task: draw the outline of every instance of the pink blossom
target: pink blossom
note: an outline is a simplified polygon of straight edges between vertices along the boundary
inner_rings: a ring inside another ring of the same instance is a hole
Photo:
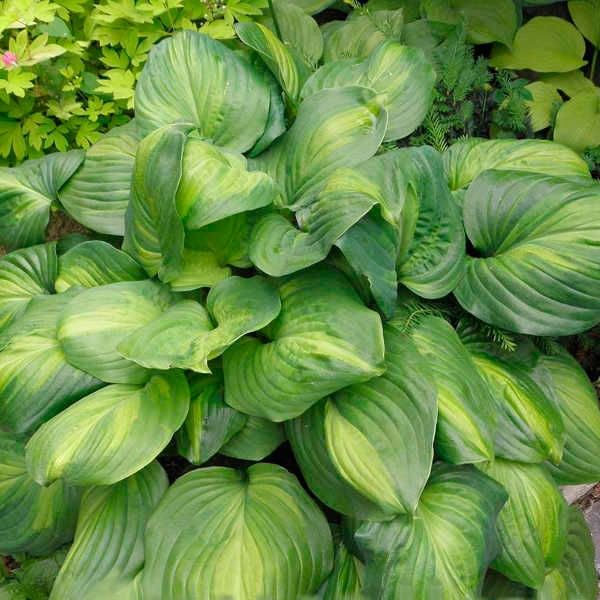
[[[16,66],[17,64],[17,55],[10,51],[6,51],[1,55],[1,59],[3,64],[6,68],[10,68]]]

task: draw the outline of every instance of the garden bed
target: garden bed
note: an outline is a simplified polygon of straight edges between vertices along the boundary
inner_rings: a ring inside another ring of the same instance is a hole
[[[0,600],[225,600],[396,600],[400,598],[597,598],[600,527],[600,182],[600,3],[596,0],[570,2],[438,0],[153,2],[92,0],[8,1],[4,5],[0,83],[0,381]],[[560,488],[586,484],[586,489],[565,502]]]

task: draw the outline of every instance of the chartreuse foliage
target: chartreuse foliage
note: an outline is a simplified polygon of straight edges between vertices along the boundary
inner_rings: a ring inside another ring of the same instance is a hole
[[[593,553],[579,516],[566,508],[556,484],[596,480],[600,474],[600,415],[588,377],[565,351],[546,353],[525,337],[576,334],[600,322],[600,189],[575,151],[546,140],[466,140],[442,152],[431,147],[392,147],[418,128],[428,111],[436,76],[426,44],[405,43],[465,21],[471,40],[510,44],[517,16],[476,2],[425,3],[436,28],[419,18],[416,2],[381,0],[354,9],[347,19],[320,26],[310,15],[332,2],[275,2],[261,21],[236,24],[239,41],[226,45],[194,30],[168,36],[151,51],[135,91],[135,120],[97,142],[87,153],[58,154],[8,170],[0,181],[1,236],[13,251],[0,260],[0,553],[47,555],[72,540],[52,591],[51,600],[297,600],[301,598],[354,599],[477,599],[506,587],[523,596],[593,598]],[[57,203],[101,238],[41,244],[48,215]],[[185,465],[186,474],[170,484],[157,459]],[[134,3],[126,13],[152,12],[154,5]],[[277,461],[302,474],[301,482]],[[254,4],[227,2],[243,11]],[[94,8],[108,15],[114,3]]]

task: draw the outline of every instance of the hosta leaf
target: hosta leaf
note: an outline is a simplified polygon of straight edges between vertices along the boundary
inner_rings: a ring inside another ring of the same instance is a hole
[[[178,292],[190,291],[205,287],[212,287],[221,281],[227,278],[231,275],[231,269],[226,266],[222,266],[216,254],[212,251],[200,250],[185,248],[182,255],[183,259],[182,268],[174,278],[170,279],[169,284],[172,290]],[[204,230],[197,230],[201,232]]]
[[[299,417],[285,423],[286,433],[296,461],[309,488],[322,502],[334,510],[345,515],[360,519],[383,520],[390,517],[376,503],[363,496],[349,483],[345,480],[337,470],[328,452],[325,429],[325,411],[326,399],[314,405]]]
[[[220,450],[223,446],[244,427],[247,417],[225,404],[223,397],[224,393],[222,379],[212,376],[196,376],[190,383],[190,392],[191,398],[189,412],[182,427],[177,434],[177,445],[179,453],[192,463],[198,465],[204,463]]]
[[[595,552],[592,538],[585,520],[579,509],[571,505],[567,510],[567,533],[566,546],[558,566],[547,574],[541,587],[535,590],[514,582],[491,570],[488,572],[483,592],[483,597],[496,600],[502,599],[511,600],[524,600],[532,597],[538,600],[593,600],[597,598],[598,585],[594,557]]]
[[[115,485],[92,487],[83,496],[74,542],[59,573],[50,596],[51,600],[79,600],[83,598],[96,599],[112,597],[130,584],[143,566],[144,557],[143,546],[143,535],[146,523],[156,505],[168,487],[166,474],[158,463],[154,462],[144,469]],[[101,561],[98,553],[101,548]]]
[[[532,94],[532,100],[526,102],[528,107],[532,130],[535,132],[545,129],[553,124],[554,119],[557,107],[563,103],[562,98],[555,87],[542,81],[535,81],[524,87]]]
[[[118,344],[117,349],[121,356],[146,368],[154,369],[187,368],[183,365],[189,360],[193,344],[198,340],[204,340],[206,335],[212,330],[212,323],[209,314],[201,304],[192,300],[183,300],[173,305],[156,318],[144,326],[136,329]],[[196,370],[206,373],[210,372],[205,355],[203,363],[196,366]]]
[[[144,386],[120,384],[110,385],[82,399],[40,427],[27,443],[27,463],[30,474],[39,484],[46,485],[61,478],[75,485],[108,485],[126,478],[149,464],[167,445],[175,432],[183,423],[189,407],[189,389],[184,375],[179,370],[166,373],[153,375]]]
[[[285,441],[285,432],[281,423],[276,423],[259,417],[249,416],[242,427],[225,445],[220,448],[219,453],[231,457],[245,460],[258,461],[262,460],[277,449]]]
[[[247,171],[246,159],[242,155],[224,151],[209,143],[191,136],[186,143],[183,155],[182,174],[176,197],[177,213],[183,221],[185,229],[198,229],[236,214],[270,205],[275,199],[277,192],[274,182],[264,173]]]
[[[69,363],[57,338],[57,320],[67,304],[77,296],[76,292],[50,296],[45,294],[32,299],[24,313],[0,338],[0,421],[4,427],[18,433],[24,433],[32,430],[80,398],[101,386],[101,382]]]
[[[53,293],[55,280],[57,275],[58,265],[55,243],[34,246],[15,251],[5,256],[0,259],[0,333],[24,312],[31,299],[36,296]]]
[[[349,552],[344,544],[340,543],[337,547],[333,571],[325,583],[323,594],[323,600],[361,600],[365,597],[362,594],[362,583],[364,576],[364,565],[355,557]]]
[[[47,487],[42,487],[32,480],[26,469],[24,445],[19,441],[12,439],[6,434],[0,433],[0,553],[7,554],[25,552],[36,555],[48,554],[56,548],[71,540],[75,527],[80,496],[80,492],[61,481]]]
[[[500,553],[493,563],[492,567],[515,581],[536,588],[543,584],[546,573],[560,562],[565,547],[567,519],[566,503],[545,467],[541,465],[526,464],[496,459],[496,462],[479,466],[483,471],[502,485],[508,493],[508,501],[501,512],[496,526],[501,547]]]
[[[151,276],[158,274],[162,280],[167,281],[176,277],[182,269],[184,240],[184,228],[177,211],[176,196],[182,175],[182,167],[186,138],[184,126],[166,126],[150,134],[140,142],[135,161],[130,200],[126,215],[125,237],[123,247],[146,271]]]
[[[559,409],[551,397],[545,394],[530,376],[527,369],[518,363],[472,349],[472,355],[477,367],[485,378],[496,409],[497,423],[495,443],[496,455],[513,460],[534,463],[549,460],[557,465],[561,459],[565,438],[565,430]]]
[[[149,376],[148,371],[121,356],[117,350],[118,344],[131,333],[156,319],[172,303],[172,297],[166,286],[147,280],[135,282],[123,282],[87,289],[67,304],[61,316],[58,326],[58,339],[69,363],[107,383],[127,383],[136,384],[145,383]]]
[[[600,89],[579,94],[566,102],[561,107],[557,114],[553,135],[554,140],[569,147],[578,152],[600,145]]]
[[[95,231],[102,233],[123,236],[125,228],[125,213],[128,202],[135,155],[140,137],[134,121],[126,125],[113,129],[88,149],[82,166],[59,192],[59,199],[66,211],[78,222]]]
[[[69,152],[49,154],[43,158],[27,161],[14,168],[0,168],[0,243],[9,249],[17,248],[43,242],[46,227],[49,221],[51,204],[57,200],[58,191],[74,173],[85,157],[82,150],[74,150]]]
[[[321,398],[348,385],[367,380],[381,373],[384,349],[381,322],[378,314],[366,308],[344,276],[331,268],[319,267],[299,273],[280,282],[279,289],[282,304],[281,313],[268,329],[268,342],[264,343],[256,339],[247,339],[229,349],[224,355],[226,402],[241,412],[281,422],[299,415]],[[319,386],[315,387],[314,381],[319,381]],[[332,313],[331,306],[337,309]]]
[[[246,22],[236,24],[235,29],[238,36],[244,44],[257,52],[273,74],[293,106],[299,97],[300,90],[309,73],[307,67],[295,57],[282,41],[268,28],[258,23]]]
[[[367,557],[365,573],[365,590],[367,597],[394,600],[403,596],[416,599],[443,598],[460,600],[478,598],[484,573],[496,550],[495,520],[506,499],[506,495],[500,485],[469,466],[457,467],[437,465],[434,470],[417,509],[416,517],[400,516],[391,521],[380,523],[364,523],[354,535],[361,550]]]
[[[433,67],[426,58],[422,50],[402,45],[391,40],[380,44],[363,62],[357,59],[345,59],[328,63],[319,69],[308,81],[302,91],[305,98],[324,88],[335,88],[350,85],[361,85],[377,91],[380,99],[388,114],[388,127],[384,139],[390,141],[405,137],[414,131],[422,122],[429,108],[431,101],[435,78]]]
[[[261,136],[246,154],[247,156],[252,157],[258,156],[272,144],[274,140],[284,133],[287,126],[285,113],[286,107],[282,98],[282,90],[278,82],[257,54],[249,57],[253,67],[260,71],[263,75],[269,88],[270,96],[269,111],[265,128]]]
[[[260,211],[245,213],[239,213],[196,230],[188,230],[186,234],[184,256],[184,263],[186,259],[186,253],[192,251],[207,252],[213,255],[218,265],[231,265],[243,268],[251,267],[252,264],[248,257],[248,249],[251,229]]]
[[[436,453],[445,461],[456,464],[478,462],[494,459],[494,435],[496,428],[496,419],[492,398],[469,353],[450,324],[440,317],[430,316],[420,319],[412,328],[409,323],[418,317],[418,312],[413,313],[409,305],[405,308],[400,308],[397,314],[390,322],[390,326],[400,329],[406,328],[430,375],[435,383],[439,413],[435,441]]]
[[[203,34],[191,31],[184,31],[162,41],[153,48],[137,83],[135,99],[137,125],[145,135],[164,125],[175,123],[186,123],[199,130],[201,136],[219,146],[240,152],[248,151],[266,130],[271,96],[267,80],[246,61],[224,45]]]
[[[600,48],[600,2],[597,0],[572,0],[568,2],[569,13],[575,24],[579,30],[596,48]]]
[[[379,199],[378,190],[372,190],[372,184],[361,175],[352,173],[345,169],[339,169],[326,181],[323,189],[311,204],[296,212],[296,220],[301,229],[297,229],[286,217],[278,213],[269,214],[262,218],[253,229],[250,245],[250,258],[257,267],[272,276],[281,276],[295,272],[321,261],[326,257],[336,241],[365,215]]]
[[[540,75],[540,80],[555,87],[569,97],[572,97],[580,93],[594,91],[595,87],[594,83],[588,78],[584,74],[581,70],[577,70],[564,73],[550,73]]]
[[[149,521],[145,537],[145,566],[142,574],[141,587],[144,600],[204,600],[230,597],[239,600],[252,600],[263,597],[278,600],[297,598],[316,591],[331,569],[333,556],[331,536],[326,520],[295,478],[280,466],[258,463],[245,472],[219,467],[199,469],[180,478],[168,491]]]
[[[426,16],[430,21],[434,21],[451,24],[458,24],[463,22],[470,41],[476,44],[483,44],[496,41],[510,47],[517,29],[517,12],[513,0],[499,0],[483,3],[478,0],[429,0],[424,3],[424,9]]]
[[[493,46],[490,64],[499,69],[529,69],[540,72],[567,72],[582,67],[586,62],[583,58],[585,51],[585,42],[582,36],[572,24],[566,20],[553,16],[538,16],[531,19],[516,32],[511,51],[505,46]]]
[[[62,292],[74,286],[93,287],[124,281],[140,281],[147,277],[140,265],[124,252],[105,242],[97,240],[92,240],[76,245],[59,258],[59,272],[55,284],[57,292]]]
[[[318,25],[314,19],[306,14],[306,7],[301,6],[297,1],[292,2],[285,0],[273,0],[272,6],[277,24],[277,29],[284,44],[290,48],[302,61],[308,68],[315,69],[323,54],[323,37]]]
[[[483,321],[508,330],[535,335],[567,335],[585,330],[600,320],[600,299],[596,292],[600,278],[600,186],[579,184],[571,180],[541,175],[503,171],[486,171],[467,190],[464,206],[464,221],[467,234],[480,258],[468,258],[465,276],[455,290],[455,295],[463,307]]]
[[[275,286],[260,276],[251,278],[231,277],[215,285],[207,296],[207,311],[198,303],[190,300],[178,303],[147,325],[135,331],[118,344],[118,350],[126,358],[148,368],[166,369],[176,367],[204,373],[210,372],[207,361],[220,355],[238,339],[248,333],[262,329],[277,317],[281,309],[281,303]],[[216,324],[214,328],[208,313]]]
[[[278,139],[267,151],[253,161],[254,168],[266,172],[281,186],[283,193],[282,204],[294,210],[311,201],[314,194],[318,192],[326,180],[337,168],[355,166],[374,155],[384,137],[387,125],[387,114],[380,104],[374,91],[358,86],[350,86],[344,88],[323,90],[302,102],[296,119],[290,130]]]
[[[564,177],[580,178],[589,180],[590,176],[587,165],[584,160],[569,148],[546,140],[533,139],[513,140],[505,139],[485,140],[475,138],[455,143],[443,155],[444,167],[450,188],[454,191],[466,187],[482,172],[489,169],[535,172]]]
[[[325,63],[348,58],[367,58],[381,42],[388,40],[399,41],[403,30],[403,10],[376,10],[354,17],[343,22],[339,21],[333,21],[326,24],[322,29],[324,37],[324,51],[323,58]]]
[[[372,211],[347,231],[335,244],[340,250],[354,271],[367,280],[372,296],[383,315],[389,317],[393,314],[396,303],[398,286],[396,268],[396,260],[399,250],[399,236],[398,231],[375,211]]]
[[[403,333],[386,326],[384,334],[386,352],[384,374],[369,381],[346,388],[334,394],[325,404],[324,423],[327,451],[339,474],[360,493],[378,505],[382,511],[391,515],[403,512],[413,513],[429,475],[433,458],[433,443],[437,413],[435,388],[429,380],[420,355]]]
[[[409,184],[406,194],[401,255],[398,266],[398,280],[415,293],[426,298],[441,298],[454,289],[463,275],[465,263],[465,237],[459,210],[453,199],[444,180],[441,155],[431,148],[426,146],[406,151],[410,160],[407,179]]]
[[[558,569],[566,584],[569,598],[581,598],[581,600],[594,600],[597,596],[597,577],[595,565],[595,550],[593,540],[586,522],[579,508],[571,505],[568,509],[568,523],[566,547],[560,563]]]
[[[557,481],[563,484],[593,483],[600,479],[600,413],[595,389],[579,364],[564,350],[560,354],[540,357],[533,374],[534,378],[550,397],[554,393],[565,427],[566,439],[561,462],[557,466],[549,465],[550,470]]]

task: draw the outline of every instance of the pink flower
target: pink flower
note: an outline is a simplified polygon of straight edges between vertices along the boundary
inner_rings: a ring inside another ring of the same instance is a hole
[[[1,55],[1,59],[3,64],[6,68],[10,68],[16,66],[17,64],[17,55],[10,51],[6,51]]]

